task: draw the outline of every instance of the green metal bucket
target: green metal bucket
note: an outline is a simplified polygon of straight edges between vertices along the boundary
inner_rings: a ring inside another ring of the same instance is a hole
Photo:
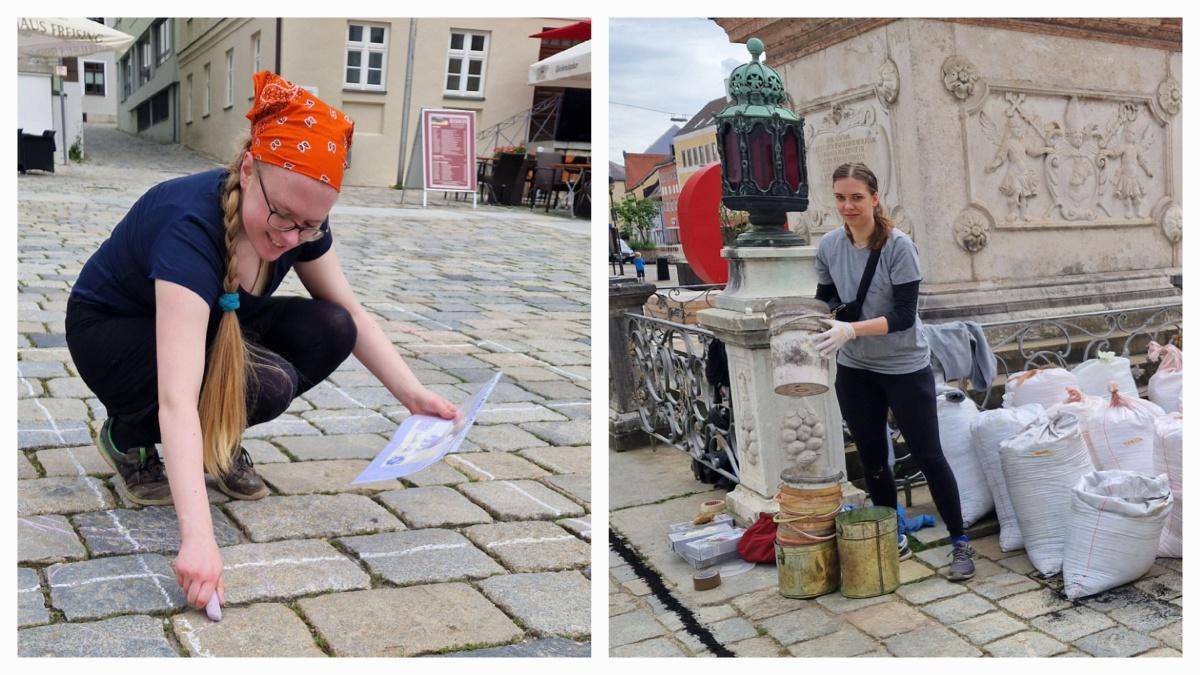
[[[897,541],[897,515],[895,510],[888,507],[874,506],[849,511],[838,515],[835,520],[838,554],[840,562],[841,592],[847,598],[869,598],[891,593],[899,587],[899,563]]]
[[[839,581],[838,551],[835,539],[831,539],[815,544],[799,546],[782,546],[776,541],[775,548],[780,594],[789,598],[811,598],[831,593],[837,589]]]

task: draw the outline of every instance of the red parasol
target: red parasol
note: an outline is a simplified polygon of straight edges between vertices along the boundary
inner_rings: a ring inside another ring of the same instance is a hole
[[[586,41],[591,39],[591,20],[585,20],[572,24],[550,29],[528,36],[533,38],[556,39]]]

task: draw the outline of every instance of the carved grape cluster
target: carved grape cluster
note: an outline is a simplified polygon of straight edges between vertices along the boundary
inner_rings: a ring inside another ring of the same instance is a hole
[[[812,463],[818,459],[824,444],[825,431],[824,425],[815,413],[796,408],[786,414],[780,434],[781,445],[785,464],[796,464],[804,466]]]

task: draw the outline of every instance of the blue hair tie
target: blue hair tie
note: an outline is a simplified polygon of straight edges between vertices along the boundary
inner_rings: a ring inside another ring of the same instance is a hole
[[[219,299],[219,305],[223,311],[236,311],[239,307],[239,295],[236,293],[228,293],[220,295]]]

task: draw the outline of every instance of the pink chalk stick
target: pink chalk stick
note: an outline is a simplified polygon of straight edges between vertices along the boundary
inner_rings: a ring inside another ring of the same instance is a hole
[[[218,594],[214,591],[207,604],[205,610],[208,617],[211,621],[218,622],[222,619],[222,614]]]

